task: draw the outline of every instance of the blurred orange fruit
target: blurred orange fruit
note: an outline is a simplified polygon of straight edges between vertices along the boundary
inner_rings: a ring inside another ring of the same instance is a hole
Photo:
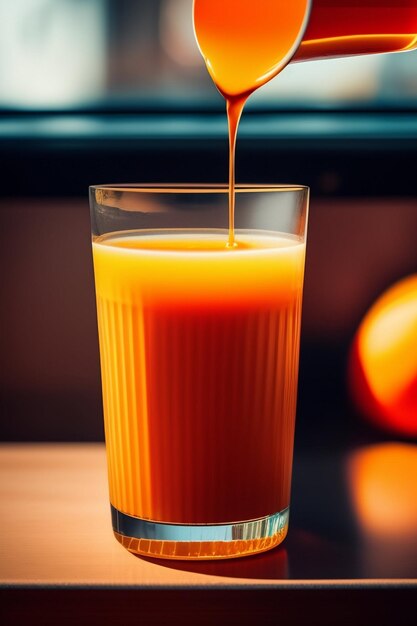
[[[349,361],[349,383],[354,401],[360,411],[378,425],[388,430],[408,436],[417,436],[417,275],[413,275],[396,283],[381,296],[370,309],[361,323],[354,340]]]

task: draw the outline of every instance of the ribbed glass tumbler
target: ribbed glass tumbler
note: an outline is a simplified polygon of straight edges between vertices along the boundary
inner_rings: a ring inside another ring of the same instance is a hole
[[[238,557],[270,549],[280,543],[287,533],[289,510],[298,371],[300,326],[309,189],[299,186],[241,186],[237,188],[235,246],[228,245],[228,190],[226,186],[169,186],[95,186],[90,189],[94,263],[108,471],[113,528],[117,539],[131,552],[160,558],[211,559]]]

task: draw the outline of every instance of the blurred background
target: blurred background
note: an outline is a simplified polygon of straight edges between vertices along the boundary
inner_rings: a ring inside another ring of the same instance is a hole
[[[224,101],[213,86],[194,41],[190,0],[0,0],[0,146],[1,370],[0,379],[1,413],[0,434],[3,440],[99,440],[103,439],[99,368],[87,196],[87,185],[108,182],[227,181],[227,139]],[[237,181],[244,182],[303,183],[311,186],[312,195],[304,309],[299,411],[299,438],[325,445],[353,437],[385,437],[360,420],[346,390],[346,368],[349,349],[360,320],[374,300],[393,282],[417,271],[417,51],[403,53],[290,64],[283,73],[251,98],[241,124],[237,154]]]
[[[4,441],[102,441],[103,433],[98,346],[87,193],[90,184],[127,182],[227,182],[227,133],[224,101],[212,85],[194,41],[190,0],[0,0],[0,438]],[[353,402],[346,377],[352,344],[361,320],[378,297],[396,281],[417,273],[417,51],[404,53],[290,64],[283,73],[250,99],[241,124],[237,150],[237,181],[249,183],[297,183],[310,185],[312,194],[306,271],[292,512],[291,575],[307,577],[390,576],[416,576],[417,460],[414,431],[366,420],[366,402]],[[408,332],[394,360],[386,350],[385,368],[394,370],[400,359],[415,369],[406,375],[417,381],[417,362],[410,360],[417,346],[416,304],[406,325],[400,314],[394,326]],[[360,554],[348,543],[353,533],[362,547]],[[393,326],[384,326],[385,338],[391,338]],[[417,384],[409,395],[417,405]]]

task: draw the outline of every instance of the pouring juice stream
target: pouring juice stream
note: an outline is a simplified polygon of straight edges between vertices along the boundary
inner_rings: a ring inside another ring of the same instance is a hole
[[[417,47],[417,1],[411,0],[283,0],[194,0],[194,25],[197,42],[213,81],[226,100],[229,131],[229,247],[234,245],[234,194],[236,136],[240,118],[247,99],[252,93],[279,73],[291,60],[298,61],[343,56],[411,50]]]
[[[288,63],[298,48],[308,21],[310,0],[259,0],[255,3],[251,0],[194,0],[194,25],[196,38],[209,72],[216,86],[226,101],[229,135],[229,230],[228,247],[236,246],[234,234],[235,182],[235,155],[237,131],[241,115],[247,99],[252,93],[279,73]]]

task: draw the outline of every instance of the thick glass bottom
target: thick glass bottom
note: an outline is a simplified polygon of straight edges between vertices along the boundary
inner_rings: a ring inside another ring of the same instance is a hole
[[[280,544],[286,536],[288,530],[289,508],[274,514],[258,519],[230,524],[190,525],[159,523],[131,516],[123,513],[111,505],[113,529],[117,540],[129,551],[136,554],[159,558],[186,560],[205,560],[235,558],[258,553],[271,549]]]

